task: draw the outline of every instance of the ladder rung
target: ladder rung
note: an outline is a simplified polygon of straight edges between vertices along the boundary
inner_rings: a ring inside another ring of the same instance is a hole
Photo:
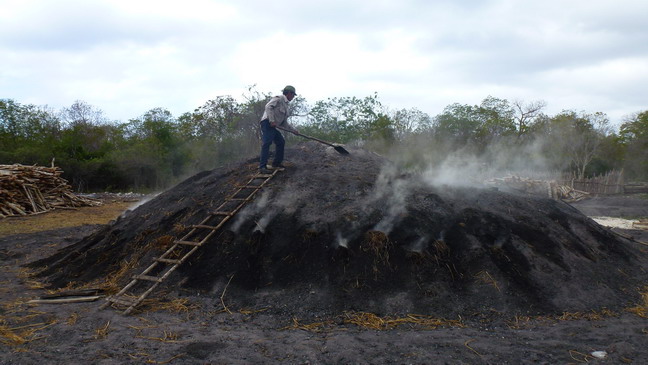
[[[175,259],[157,258],[155,258],[155,261],[164,263],[173,264],[181,264],[182,262],[181,260]]]
[[[132,277],[133,279],[142,280],[156,282],[162,282],[162,280],[160,277],[145,275],[135,275]]]
[[[217,212],[212,212],[209,214],[214,215],[231,216],[233,215],[232,212],[227,212],[219,211],[215,211]]]
[[[173,243],[180,244],[194,246],[201,246],[203,245],[199,242],[189,241],[177,240]]]
[[[259,189],[263,186],[253,185],[244,185],[246,186],[241,186],[240,189]]]
[[[245,201],[249,199],[245,198],[228,198],[225,200],[232,201]]]
[[[128,298],[121,297],[123,298],[109,297],[106,299],[111,302],[127,306],[132,306],[136,304],[138,300],[134,299]]]
[[[209,229],[213,230],[217,229],[217,227],[208,225],[202,225],[198,224],[200,225],[191,225],[192,228],[198,228]]]
[[[267,178],[275,176],[272,174],[262,174],[258,173],[260,174],[255,175],[255,177],[260,178]]]
[[[219,227],[213,226],[209,226],[205,224],[194,224],[190,227],[193,228],[201,228],[214,230],[218,228]]]

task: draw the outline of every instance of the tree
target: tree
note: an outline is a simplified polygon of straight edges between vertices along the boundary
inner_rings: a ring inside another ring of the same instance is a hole
[[[137,119],[131,119],[128,123],[122,126],[126,144],[112,154],[112,158],[127,171],[127,175],[132,179],[132,184],[139,188],[151,188],[158,189],[166,187],[183,174],[190,157],[184,146],[183,141],[178,132],[178,123],[168,110],[161,108],[153,108]]]
[[[390,123],[385,123],[388,119],[376,94],[364,98],[348,97],[330,98],[324,101],[317,101],[308,113],[305,125],[307,131],[319,137],[338,141],[344,143],[356,140],[363,140],[370,136],[387,135],[385,129],[390,127]]]
[[[620,142],[625,148],[625,161],[624,166],[630,177],[638,179],[648,179],[648,110],[634,114],[627,118],[625,122],[621,125],[619,134]]]
[[[39,107],[32,105],[22,105],[10,99],[0,99],[0,161],[6,163],[21,163],[28,164],[37,163],[42,164],[49,163],[53,156],[53,149],[60,137],[61,126],[59,120],[53,111],[46,107]]]
[[[578,114],[574,111],[565,111],[547,120],[540,130],[545,151],[555,165],[561,163],[562,167],[570,166],[576,177],[580,179],[585,178],[587,169],[590,163],[596,155],[605,137],[610,133],[609,118],[603,113],[598,112],[591,114],[582,112]]]
[[[495,142],[497,142],[515,132],[514,116],[514,112],[507,100],[489,96],[482,101],[480,105],[472,108],[475,119],[479,121],[479,125],[476,131],[476,140],[482,151]]]
[[[190,138],[208,138],[214,140],[220,140],[237,131],[237,123],[240,114],[238,103],[230,96],[220,96],[208,101],[205,104],[194,110],[194,112],[181,119],[180,124],[180,128],[184,135]]]
[[[517,135],[518,139],[527,133],[530,127],[541,114],[543,109],[546,107],[546,102],[542,101],[534,101],[529,103],[525,103],[519,100],[515,100],[512,105],[514,112],[513,117],[516,125]]]
[[[429,115],[415,108],[409,109],[401,109],[396,111],[390,115],[390,119],[394,122],[392,124],[396,139],[402,140],[407,136],[413,133],[429,130],[432,126],[432,120]]]
[[[76,100],[70,107],[61,109],[61,118],[68,126],[83,125],[96,125],[105,124],[108,122],[106,117],[104,116],[103,111],[81,100]]]

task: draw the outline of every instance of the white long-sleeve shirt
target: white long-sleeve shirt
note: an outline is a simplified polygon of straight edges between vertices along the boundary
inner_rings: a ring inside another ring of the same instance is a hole
[[[285,95],[279,95],[271,98],[269,102],[265,105],[265,110],[261,121],[268,119],[271,124],[276,122],[276,125],[287,129],[294,130],[294,129],[287,121],[289,114],[289,108],[288,104],[289,102]]]

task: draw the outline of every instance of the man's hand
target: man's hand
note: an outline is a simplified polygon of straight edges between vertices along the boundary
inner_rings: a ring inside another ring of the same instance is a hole
[[[271,127],[273,127],[273,128],[277,126],[277,123],[275,122],[270,122]]]
[[[294,133],[297,135],[301,134],[300,133],[297,129],[293,129]]]

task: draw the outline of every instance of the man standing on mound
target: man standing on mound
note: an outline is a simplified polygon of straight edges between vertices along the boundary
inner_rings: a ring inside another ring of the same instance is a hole
[[[283,171],[284,167],[282,163],[284,156],[285,139],[277,127],[279,127],[290,130],[296,134],[300,133],[287,122],[289,109],[288,104],[296,95],[296,89],[292,86],[288,85],[283,90],[283,95],[273,96],[266,105],[264,113],[260,124],[262,136],[262,144],[260,158],[260,173],[271,173],[271,170],[276,170]],[[275,142],[275,153],[272,165],[268,164],[270,145]]]

